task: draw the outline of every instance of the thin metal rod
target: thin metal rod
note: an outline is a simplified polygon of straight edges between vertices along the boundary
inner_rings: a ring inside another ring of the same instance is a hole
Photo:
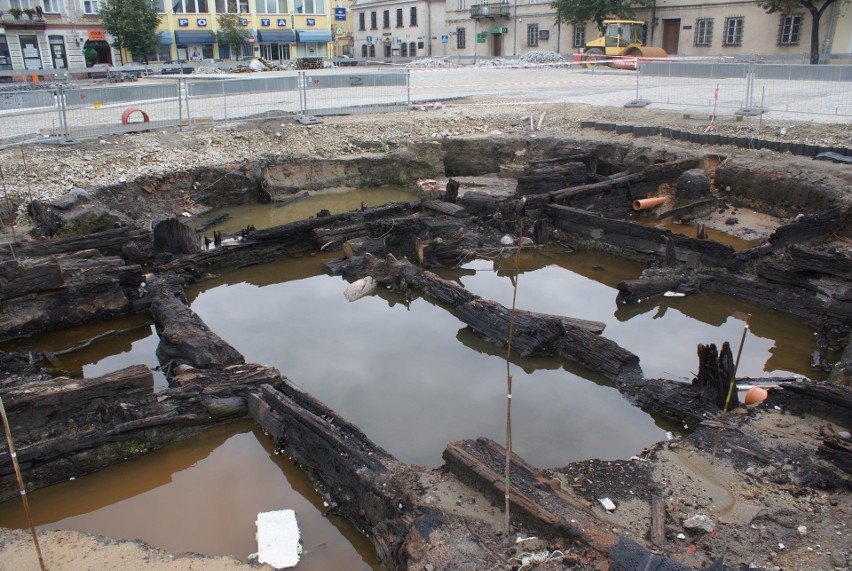
[[[512,378],[510,371],[510,363],[513,333],[516,310],[516,301],[518,286],[519,274],[513,279],[513,292],[506,357],[507,387],[506,438],[506,454],[504,476],[505,502],[504,512],[505,514],[504,527],[507,538],[510,531],[511,514],[510,516],[511,466],[512,443],[511,418]],[[520,267],[520,255],[523,239],[523,217],[521,215],[518,248],[516,252],[516,267]]]
[[[23,164],[24,170],[28,191],[30,202],[31,203],[33,202],[33,198],[31,184],[30,184],[28,167],[24,151],[24,146],[20,144],[20,148]]]
[[[745,323],[739,347],[733,369],[730,376],[729,386],[724,408],[721,415],[718,429],[714,443],[712,452],[711,461],[715,458],[716,453],[724,423],[725,417],[729,407],[736,382],[736,376],[742,352],[748,329],[750,324],[751,314],[748,314]]]
[[[17,479],[21,497],[28,523],[30,529],[37,554],[41,570],[46,571],[46,567],[43,559],[29,506],[25,488],[21,472],[19,466],[13,440],[4,405],[0,396],[0,414],[8,444],[10,453]]]

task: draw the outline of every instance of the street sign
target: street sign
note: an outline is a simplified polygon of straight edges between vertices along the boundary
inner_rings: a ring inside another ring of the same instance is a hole
[[[366,41],[367,43],[371,43],[373,41],[373,37],[371,35],[367,35],[369,36],[366,36]]]
[[[334,11],[334,20],[337,21],[345,21],[346,19],[346,8],[335,8]]]
[[[442,35],[441,38],[441,42],[444,43],[448,43],[449,41],[449,36],[447,35]]]
[[[251,46],[252,45],[255,43],[255,39],[253,35],[249,35],[248,38],[248,42]]]
[[[402,39],[398,38],[396,40],[396,44],[398,45],[402,43]]]
[[[477,43],[486,43],[487,34],[485,33],[477,33],[477,37],[476,39]]]

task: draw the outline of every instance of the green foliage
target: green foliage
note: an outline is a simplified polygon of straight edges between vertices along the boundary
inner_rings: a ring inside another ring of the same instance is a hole
[[[160,39],[156,32],[161,18],[150,0],[106,0],[100,4],[100,14],[104,28],[108,32],[115,38],[114,46],[127,49],[136,57],[142,57],[147,61],[147,55],[158,51]]]
[[[550,5],[556,12],[556,24],[571,24],[579,27],[590,21],[594,21],[599,30],[603,31],[603,19],[628,19],[634,17],[635,8],[642,7],[650,7],[654,0],[554,0]]]
[[[219,46],[226,45],[233,47],[243,45],[250,34],[248,30],[239,24],[239,17],[235,14],[218,14],[217,19],[219,29],[214,35]]]

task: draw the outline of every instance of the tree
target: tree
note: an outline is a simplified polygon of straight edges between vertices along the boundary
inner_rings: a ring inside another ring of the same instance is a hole
[[[839,6],[849,2],[849,0],[757,0],[757,5],[764,9],[769,13],[780,13],[786,16],[792,14],[795,10],[801,6],[808,10],[811,16],[810,64],[819,64],[819,36],[820,22],[821,18],[829,6],[836,4]]]
[[[120,49],[126,49],[135,57],[142,57],[147,65],[149,54],[157,52],[161,41],[155,30],[160,22],[161,18],[151,0],[106,0],[100,4],[100,14],[104,29],[115,38],[114,46]]]
[[[611,17],[626,18],[633,17],[636,7],[649,7],[654,0],[554,0],[550,5],[556,12],[556,22],[558,26],[564,23],[581,26],[590,21],[594,21],[600,31],[604,30],[603,21]]]
[[[237,14],[218,14],[217,19],[219,29],[214,34],[216,41],[220,46],[227,45],[230,47],[232,55],[235,59],[235,47],[244,45],[249,35],[249,31],[244,27],[239,24]]]

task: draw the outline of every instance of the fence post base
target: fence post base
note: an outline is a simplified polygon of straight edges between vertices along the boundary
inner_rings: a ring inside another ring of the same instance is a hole
[[[634,108],[645,107],[651,104],[651,101],[647,99],[634,99],[624,104],[624,108]]]

